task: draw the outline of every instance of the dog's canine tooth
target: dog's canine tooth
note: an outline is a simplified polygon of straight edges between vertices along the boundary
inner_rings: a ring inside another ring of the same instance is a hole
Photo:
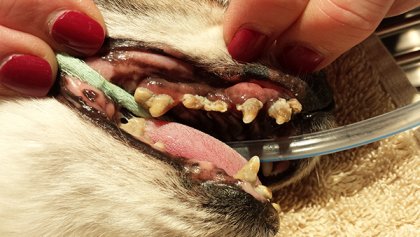
[[[268,112],[269,116],[275,119],[277,124],[280,125],[289,121],[290,121],[292,114],[292,109],[285,99],[284,98],[280,98],[273,104],[272,104],[268,110]]]
[[[182,102],[185,107],[189,109],[191,109],[198,110],[203,108],[206,98],[201,96],[189,94],[185,94],[182,99]]]
[[[159,117],[163,115],[172,108],[174,103],[174,99],[170,96],[166,94],[161,94],[151,97],[146,103],[146,105],[149,106],[149,113],[150,113],[152,117]]]
[[[243,122],[246,124],[248,124],[255,120],[256,116],[257,117],[259,110],[263,107],[263,103],[257,99],[255,98],[249,98],[251,99],[247,99],[243,104],[235,106],[238,111],[242,111],[243,115]]]
[[[255,187],[255,191],[264,197],[264,198],[268,199],[272,199],[272,194],[271,190],[267,187],[263,185],[257,185],[259,186]]]
[[[292,110],[294,115],[295,114],[300,113],[302,110],[302,106],[301,104],[297,99],[293,98],[287,101],[287,102]]]
[[[242,180],[254,184],[257,180],[257,174],[259,170],[260,166],[260,160],[258,156],[254,156],[249,160],[247,164],[246,164],[238,171],[234,177],[236,179]]]
[[[261,165],[262,172],[265,177],[271,176],[270,175],[273,169],[273,162],[263,162]]]

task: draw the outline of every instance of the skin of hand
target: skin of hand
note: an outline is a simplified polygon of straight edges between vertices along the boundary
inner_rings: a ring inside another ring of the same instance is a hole
[[[265,56],[275,60],[277,64],[295,73],[305,73],[319,70],[327,66],[342,54],[371,35],[382,20],[386,17],[398,15],[416,7],[420,6],[420,0],[371,0],[367,1],[335,0],[232,0],[225,15],[224,30],[224,37],[229,52],[234,59],[244,62],[250,62]]]
[[[61,0],[44,1],[40,0],[6,0],[0,2],[0,96],[22,96],[41,97],[46,95],[53,84],[57,74],[57,64],[54,52],[63,52],[82,57],[91,55],[97,52],[103,44],[106,34],[104,21],[99,11],[92,0],[79,0],[75,1]]]

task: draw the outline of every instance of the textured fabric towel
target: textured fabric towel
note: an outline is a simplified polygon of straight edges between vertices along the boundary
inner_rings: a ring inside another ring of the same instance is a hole
[[[321,157],[321,162],[313,173],[300,182],[277,192],[275,196],[281,207],[279,236],[420,236],[420,129],[415,129],[359,148]],[[381,114],[417,100],[416,90],[409,84],[404,75],[376,37],[372,37],[348,53],[327,69],[328,79],[334,91],[336,104],[336,115],[340,125],[348,124]]]

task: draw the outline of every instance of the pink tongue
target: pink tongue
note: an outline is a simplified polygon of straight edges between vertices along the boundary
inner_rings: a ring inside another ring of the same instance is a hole
[[[211,162],[219,168],[225,170],[228,175],[233,176],[248,162],[237,152],[222,142],[202,132],[184,125],[172,122],[153,121],[149,121],[145,130],[145,136],[149,138],[153,143],[160,142],[164,144],[164,150],[173,155],[195,160]]]

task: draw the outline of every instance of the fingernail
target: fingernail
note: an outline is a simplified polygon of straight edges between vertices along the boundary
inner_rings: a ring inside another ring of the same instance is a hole
[[[94,20],[88,16],[82,13],[73,11],[66,11],[59,16],[54,22],[51,29],[51,34],[54,40],[59,43],[64,45],[84,55],[91,55],[97,52],[100,48],[104,42],[105,34],[104,30],[101,25]]]
[[[11,55],[5,62],[0,65],[0,83],[12,90],[26,95],[38,97],[46,95],[50,89],[53,83],[52,74],[52,69],[47,61],[39,57],[28,55]]]
[[[267,36],[261,33],[252,30],[246,29],[240,29],[234,36],[228,46],[228,51],[234,60],[245,62],[250,62],[256,60],[262,53],[267,41]]]
[[[306,47],[296,44],[285,46],[278,57],[280,63],[285,69],[289,70],[294,73],[309,73],[314,71],[320,64],[324,59],[322,55]]]

